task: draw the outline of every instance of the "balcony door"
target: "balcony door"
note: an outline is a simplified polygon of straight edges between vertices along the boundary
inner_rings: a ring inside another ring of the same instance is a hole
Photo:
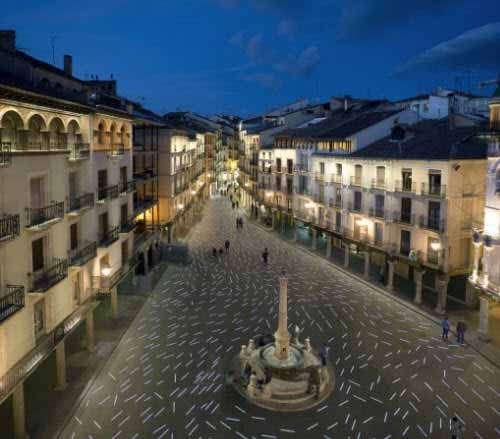
[[[430,194],[439,195],[441,194],[441,173],[438,171],[430,171],[429,176],[429,192]]]
[[[78,196],[79,191],[78,184],[78,176],[77,172],[71,172],[69,175],[69,198],[72,199]]]
[[[376,183],[378,187],[383,187],[385,183],[385,167],[383,166],[378,166],[376,169]]]
[[[400,245],[400,253],[405,256],[409,255],[409,254],[411,247],[411,232],[406,230],[401,230]]]
[[[126,203],[121,205],[121,220],[120,224],[122,225],[126,224],[128,217],[128,204]]]
[[[432,228],[437,230],[439,229],[440,221],[440,205],[442,205],[438,202],[433,201],[429,201],[428,208],[428,226]]]
[[[410,169],[403,169],[402,172],[402,187],[403,191],[412,191],[412,170]]]
[[[32,241],[32,267],[34,273],[43,269],[45,265],[45,255],[44,242],[44,238],[39,238],[39,239]]]
[[[45,206],[45,182],[44,177],[39,177],[30,179],[30,208],[40,208]]]
[[[108,214],[107,212],[100,215],[99,216],[99,238],[102,239],[106,236],[109,230],[108,219]]]
[[[362,176],[362,166],[360,165],[355,165],[355,183],[357,184],[361,184]]]
[[[78,248],[79,238],[78,227],[78,223],[75,223],[70,226],[70,250],[75,250]]]

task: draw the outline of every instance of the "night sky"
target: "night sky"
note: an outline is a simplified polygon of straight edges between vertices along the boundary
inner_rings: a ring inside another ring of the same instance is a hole
[[[438,86],[451,87],[489,95],[493,88],[477,89],[479,81],[495,78],[500,71],[500,8],[497,0],[209,0],[109,0],[74,2],[66,0],[2,0],[1,29],[16,29],[18,48],[46,61],[53,62],[51,41],[55,41],[55,64],[62,66],[63,53],[73,54],[75,75],[84,79],[97,74],[100,79],[117,78],[119,93],[133,99],[158,112],[190,109],[205,114],[224,112],[247,116],[299,98],[322,99],[348,93],[354,96],[373,98],[379,97],[398,98],[428,91]]]

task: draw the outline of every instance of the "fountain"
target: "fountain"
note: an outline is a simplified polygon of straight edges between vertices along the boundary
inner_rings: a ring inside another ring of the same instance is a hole
[[[334,371],[332,366],[329,362],[323,367],[316,350],[311,345],[310,339],[306,338],[302,345],[296,336],[292,341],[288,329],[288,280],[284,272],[280,278],[278,326],[274,336],[260,337],[257,344],[255,339],[250,339],[248,345],[242,345],[239,353],[233,361],[229,375],[233,386],[241,395],[254,404],[269,409],[279,411],[299,411],[308,409],[322,402],[334,390]]]

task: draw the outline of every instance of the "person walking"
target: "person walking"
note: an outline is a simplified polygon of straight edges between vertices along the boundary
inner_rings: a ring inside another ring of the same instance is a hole
[[[220,248],[219,249],[219,255],[222,256],[223,255],[223,251],[222,247]]]
[[[240,228],[243,229],[243,219],[244,218],[240,217],[239,222]]]
[[[442,329],[442,339],[444,340],[448,340],[448,335],[450,328],[450,323],[447,316],[445,316],[441,323]]]
[[[217,249],[214,247],[213,246],[212,253],[213,257],[215,257],[216,259],[217,255]]]
[[[268,262],[269,253],[267,247],[266,247],[263,252],[262,255],[263,262],[266,266]]]
[[[453,416],[451,423],[451,438],[454,439],[460,439],[461,435],[461,434],[464,430],[463,426],[458,419],[457,416]]]
[[[240,225],[240,219],[238,216],[236,219],[236,226],[237,230],[239,229]]]
[[[456,328],[457,342],[462,345],[464,344],[464,340],[466,328],[466,324],[464,322],[460,321],[457,324]]]
[[[230,248],[230,242],[231,241],[227,240],[225,242],[225,249],[226,253],[228,253]]]
[[[321,363],[323,367],[326,367],[329,353],[329,348],[326,343],[323,343],[320,349],[320,355]]]

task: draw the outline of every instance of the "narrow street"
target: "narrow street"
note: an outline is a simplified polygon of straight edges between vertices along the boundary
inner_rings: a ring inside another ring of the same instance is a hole
[[[203,219],[187,237],[194,263],[168,270],[85,397],[63,432],[62,438],[110,439],[123,438],[249,438],[382,438],[449,438],[449,419],[456,414],[466,427],[466,438],[500,439],[500,371],[470,348],[456,345],[453,339],[443,342],[437,325],[346,275],[324,260],[292,246],[258,227],[246,222],[242,230],[235,230],[236,213],[226,200],[216,199],[208,202]],[[289,277],[289,323],[299,326],[315,347],[326,341],[331,348],[330,358],[336,370],[336,387],[330,398],[317,408],[301,413],[275,413],[252,406],[224,384],[224,373],[227,365],[251,336],[274,333],[277,320],[278,276],[284,269]],[[230,253],[216,258],[211,255],[212,247],[223,247],[226,239],[231,241]],[[270,263],[266,268],[259,257],[265,246],[270,250]]]

